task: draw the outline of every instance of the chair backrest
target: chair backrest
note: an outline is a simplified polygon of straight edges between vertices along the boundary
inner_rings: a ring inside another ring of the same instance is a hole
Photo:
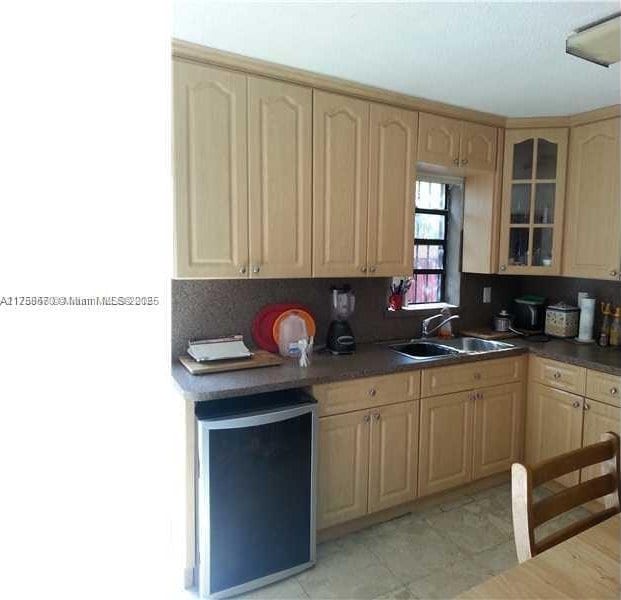
[[[528,466],[518,463],[512,464],[512,506],[515,543],[519,562],[523,562],[557,544],[620,512],[621,493],[620,480],[620,463],[619,436],[609,431],[601,436],[601,442]],[[555,517],[573,508],[604,496],[604,509],[566,527],[535,543],[534,529]],[[546,482],[566,474],[596,464],[601,464],[601,476],[580,483],[535,503],[533,499],[533,489]]]

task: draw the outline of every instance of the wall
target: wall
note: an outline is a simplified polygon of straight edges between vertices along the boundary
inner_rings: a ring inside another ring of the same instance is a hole
[[[357,278],[351,279],[225,280],[172,280],[172,356],[176,357],[184,352],[188,340],[241,333],[252,346],[251,327],[252,319],[261,307],[269,303],[287,301],[298,301],[306,304],[315,316],[318,328],[317,343],[323,343],[330,319],[329,294],[331,285],[349,283],[356,294],[356,310],[350,321],[357,339],[360,343],[420,336],[422,317],[408,312],[390,313],[385,310],[389,280],[381,278]],[[459,328],[463,329],[490,326],[493,315],[503,308],[511,309],[511,300],[517,296],[530,293],[544,296],[552,303],[562,300],[575,304],[578,291],[586,291],[597,298],[621,305],[621,282],[612,282],[555,277],[511,276],[462,274]],[[492,304],[482,304],[482,295],[484,286],[492,286]]]
[[[251,324],[256,313],[269,302],[298,301],[308,306],[317,321],[318,333],[316,343],[323,343],[330,319],[329,295],[331,286],[349,283],[356,294],[356,310],[350,322],[358,341],[362,343],[419,336],[423,316],[416,316],[409,312],[390,313],[385,310],[389,279],[377,278],[344,279],[230,280],[172,280],[172,356],[176,357],[184,352],[189,339],[199,339],[240,333],[252,345]],[[513,279],[494,276],[463,274],[461,280],[461,327],[485,326],[491,323],[492,316],[515,295]],[[482,305],[482,290],[484,285],[493,285],[492,304]]]

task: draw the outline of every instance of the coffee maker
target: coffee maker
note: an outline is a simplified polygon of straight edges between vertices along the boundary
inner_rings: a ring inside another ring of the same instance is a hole
[[[331,312],[332,320],[329,326],[328,331],[326,344],[329,351],[334,355],[349,354],[355,352],[355,339],[351,328],[347,320],[353,313],[355,304],[355,297],[349,285],[344,285],[343,287],[331,287]]]

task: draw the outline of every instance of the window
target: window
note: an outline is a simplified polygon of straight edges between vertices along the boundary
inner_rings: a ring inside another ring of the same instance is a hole
[[[450,196],[448,184],[426,181],[417,181],[415,191],[414,264],[412,281],[406,296],[407,305],[445,302],[446,274],[447,238]]]

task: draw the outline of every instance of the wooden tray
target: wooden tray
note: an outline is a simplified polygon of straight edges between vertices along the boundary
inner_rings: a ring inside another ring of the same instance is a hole
[[[480,329],[467,330],[463,330],[459,333],[463,336],[473,337],[490,340],[499,340],[511,338],[516,337],[516,334],[512,332],[499,332],[495,331],[490,328],[482,328]]]
[[[197,362],[188,355],[180,356],[179,360],[190,373],[194,375],[210,374],[215,373],[280,365],[285,361],[281,356],[262,350],[257,350],[251,358],[226,360],[210,362]]]

